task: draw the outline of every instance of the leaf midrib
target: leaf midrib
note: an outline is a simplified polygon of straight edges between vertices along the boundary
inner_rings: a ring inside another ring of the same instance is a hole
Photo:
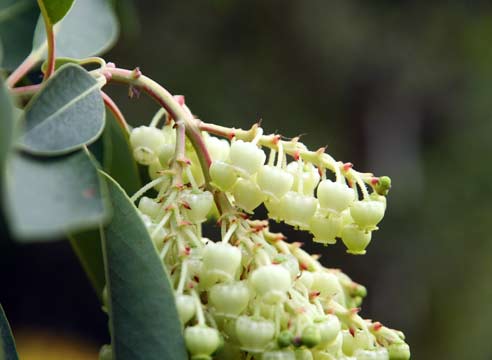
[[[89,95],[90,93],[99,88],[99,84],[97,82],[83,92],[72,99],[53,113],[28,130],[28,133],[34,131],[38,128],[45,125],[62,113],[71,106],[79,101],[80,101]]]

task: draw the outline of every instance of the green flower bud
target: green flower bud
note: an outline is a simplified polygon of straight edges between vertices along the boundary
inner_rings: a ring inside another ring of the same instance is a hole
[[[237,140],[232,143],[230,147],[230,151],[229,155],[231,163],[240,173],[244,176],[254,175],[260,168],[264,164],[266,157],[264,151],[254,144],[249,142],[245,142],[241,140]]]
[[[216,315],[231,317],[235,317],[244,311],[248,304],[250,297],[250,291],[245,282],[241,281],[239,282],[225,283],[213,285],[209,292],[209,301],[216,311]]]
[[[374,188],[375,188],[376,192],[381,195],[387,195],[391,187],[391,179],[387,176],[383,176],[379,178]]]
[[[191,359],[201,360],[207,359],[211,359],[211,355],[219,348],[221,341],[219,333],[216,329],[203,325],[195,325],[197,326],[187,327],[184,332],[184,335],[186,346],[191,356]]]
[[[248,213],[252,213],[254,209],[258,207],[265,199],[265,196],[256,183],[251,180],[247,179],[239,178],[235,184],[232,192],[234,196],[236,206],[241,208]]]
[[[99,360],[113,360],[113,356],[112,347],[111,345],[103,345],[100,350],[99,355]]]
[[[301,340],[303,345],[309,348],[311,348],[317,346],[321,341],[321,335],[320,331],[318,327],[314,325],[307,325],[303,330],[301,336]]]
[[[371,240],[371,232],[362,230],[355,224],[349,224],[344,227],[342,231],[342,240],[347,248],[347,253],[358,255],[362,255],[366,253],[366,248],[369,244]]]
[[[294,180],[292,175],[286,171],[281,168],[269,165],[263,165],[259,170],[257,176],[257,182],[264,194],[275,199],[279,199],[287,193],[291,188]]]
[[[196,312],[196,306],[194,298],[190,295],[181,294],[176,296],[175,298],[177,310],[182,324],[185,325],[188,321],[192,319]]]
[[[277,343],[280,348],[284,348],[289,346],[291,345],[294,338],[294,336],[292,332],[287,330],[284,330],[278,335],[277,339]]]
[[[246,316],[240,316],[236,322],[236,334],[241,346],[242,350],[256,353],[264,351],[268,345],[273,339],[275,332],[275,325],[272,321],[259,318],[254,318]]]
[[[393,343],[387,347],[387,349],[389,356],[389,360],[406,360],[410,359],[410,349],[407,343]]]
[[[223,191],[228,191],[233,187],[237,180],[237,176],[232,166],[225,162],[216,160],[212,162],[209,170],[211,179],[214,186],[218,188]]]

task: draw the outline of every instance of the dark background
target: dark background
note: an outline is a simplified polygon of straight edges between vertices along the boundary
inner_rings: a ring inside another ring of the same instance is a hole
[[[492,5],[485,1],[321,1],[231,1],[134,1],[137,18],[131,16],[132,4],[127,0],[117,3],[123,29],[119,42],[104,58],[124,68],[137,67],[176,94],[185,94],[188,106],[205,121],[245,128],[261,118],[266,132],[278,131],[285,136],[305,134],[301,139],[312,149],[327,145],[327,151],[338,160],[354,162],[356,169],[391,176],[394,185],[388,197],[388,211],[365,257],[346,256],[342,245],[326,248],[311,243],[308,236],[283,227],[290,240],[303,240],[311,251],[322,254],[325,266],[339,267],[370,290],[362,314],[405,332],[415,359],[492,359],[490,331],[492,320],[492,240],[490,234],[492,222],[491,115],[492,73]],[[106,319],[67,241],[25,246],[1,243],[0,277],[3,302],[21,346],[28,343],[29,330],[53,334],[55,338],[78,338],[91,349],[107,341]],[[157,107],[145,97],[127,102],[125,87],[109,90],[132,124],[147,123]]]

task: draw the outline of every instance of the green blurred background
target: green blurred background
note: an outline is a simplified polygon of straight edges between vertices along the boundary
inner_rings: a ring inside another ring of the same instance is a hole
[[[353,0],[267,1],[198,0],[180,1],[121,0],[116,3],[122,24],[120,40],[105,58],[124,68],[137,67],[176,94],[185,94],[187,103],[202,120],[244,128],[261,118],[266,132],[278,131],[285,136],[303,135],[302,140],[313,149],[327,145],[327,151],[338,160],[354,162],[356,169],[391,176],[394,185],[388,197],[388,212],[365,257],[346,256],[342,245],[326,248],[311,243],[305,245],[315,253],[321,253],[324,265],[340,268],[370,290],[362,314],[405,332],[415,359],[492,359],[492,343],[489,339],[492,320],[492,240],[490,234],[492,215],[492,169],[488,167],[492,157],[492,100],[492,4],[487,1],[357,1]],[[105,317],[67,242],[25,246],[3,244],[0,280],[4,284],[1,299],[22,345],[37,337],[25,329],[44,329],[56,338],[62,335],[83,340],[83,347],[94,349],[108,340]],[[108,90],[133,124],[148,122],[157,106],[145,96],[128,102],[125,87]],[[309,236],[278,225],[291,239],[310,242]]]

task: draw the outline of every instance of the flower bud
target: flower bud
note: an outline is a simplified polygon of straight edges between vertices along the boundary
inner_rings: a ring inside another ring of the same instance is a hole
[[[237,176],[232,166],[225,162],[217,160],[212,162],[209,170],[211,179],[214,186],[218,188],[223,191],[227,191],[231,189],[237,180]]]
[[[338,302],[343,305],[345,302],[343,289],[337,277],[333,273],[324,271],[318,271],[313,273],[313,283],[311,289],[314,290],[319,291],[321,297],[330,298],[334,298]]]
[[[219,333],[216,329],[203,325],[195,325],[197,326],[187,327],[184,332],[184,335],[186,346],[191,356],[191,359],[211,359],[211,355],[218,349],[221,343],[221,339]]]
[[[207,215],[210,211],[213,205],[213,195],[208,191],[201,191],[197,192],[185,192],[182,196],[182,200],[186,202],[189,206],[189,209],[185,208],[184,212],[189,220],[193,223],[197,224],[206,221]]]
[[[273,339],[275,331],[275,325],[273,321],[245,316],[240,316],[236,322],[236,334],[241,346],[242,350],[254,353],[261,352],[265,350],[267,346]]]
[[[301,276],[296,280],[298,281],[308,289],[309,289],[312,287],[314,279],[313,277],[313,273],[309,271],[305,270],[301,272]]]
[[[285,222],[290,225],[300,227],[301,229],[305,229],[309,227],[309,222],[314,215],[318,206],[318,202],[315,197],[298,193],[290,190],[280,201],[280,206],[284,208]]]
[[[284,219],[285,219],[285,209],[282,205],[281,200],[278,200],[273,198],[269,198],[265,200],[264,204],[266,208],[268,211],[268,217],[276,221],[280,221]]]
[[[236,206],[241,208],[248,213],[252,213],[254,209],[260,205],[264,201],[265,197],[263,193],[260,189],[256,183],[249,179],[239,178],[236,183],[234,187],[232,192],[234,196]]]
[[[325,244],[336,244],[336,238],[340,232],[342,228],[342,218],[339,214],[332,213],[326,217],[320,214],[316,214],[310,221],[309,226],[310,231],[314,237],[312,241]]]
[[[387,347],[387,349],[389,356],[389,360],[406,360],[410,359],[410,350],[408,344],[404,343],[393,343]]]
[[[295,352],[291,350],[276,350],[272,351],[268,351],[263,354],[261,358],[261,360],[296,360]]]
[[[378,349],[367,350],[359,349],[355,351],[353,355],[356,359],[357,360],[389,360],[389,358],[388,351],[384,348],[376,348]]]
[[[178,294],[180,295],[176,295],[175,300],[178,313],[182,324],[185,325],[188,321],[192,319],[195,314],[196,310],[196,306],[194,298],[190,295],[182,294]]]
[[[229,155],[231,163],[243,176],[247,176],[255,174],[265,162],[266,156],[263,150],[257,147],[257,145],[249,142],[245,142],[241,140],[238,140],[231,143]]]
[[[162,172],[164,169],[161,165],[159,161],[156,161],[151,163],[148,167],[148,172],[150,180],[154,180],[162,176]],[[170,182],[169,180],[165,180],[154,186],[155,190],[159,191]]]
[[[302,193],[305,195],[312,196],[316,187],[319,183],[320,177],[318,169],[309,163],[304,163],[303,168],[302,175],[303,189]],[[291,188],[293,191],[297,191],[299,182],[299,172],[298,168],[299,164],[296,160],[287,164],[286,171],[293,175],[294,179],[293,184]]]
[[[245,282],[242,281],[238,282],[216,284],[210,288],[208,298],[210,303],[216,310],[215,314],[228,317],[236,317],[246,309],[250,298],[250,291]]]
[[[156,160],[157,156],[158,150],[161,144],[165,142],[165,137],[159,129],[145,126],[141,126],[133,129],[130,135],[130,143],[134,151],[133,152],[134,157],[137,162],[143,165],[148,165]]]
[[[287,290],[289,290],[292,282],[290,272],[285,267],[278,265],[272,264],[260,267],[253,271],[250,277],[250,280],[255,290],[263,299],[267,304],[273,304],[285,299]]]
[[[324,179],[326,180],[321,181],[318,187],[317,192],[317,196],[320,203],[321,208],[328,211],[335,212],[340,212],[349,207],[349,205],[353,202],[355,198],[355,194],[354,190],[349,187],[344,183],[334,182],[328,179]]]
[[[257,182],[262,191],[268,196],[273,198],[280,199],[284,195],[291,189],[294,180],[292,175],[286,171],[281,168],[269,165],[263,165],[259,170],[257,176]]]
[[[385,205],[381,202],[372,200],[363,200],[361,201],[357,201],[353,203],[350,209],[351,215],[355,222],[361,229],[366,230],[371,230],[375,229],[377,224],[381,221],[384,216],[385,209]]]
[[[287,330],[284,330],[278,335],[277,340],[277,344],[280,348],[284,348],[289,346],[291,345],[294,338],[294,336],[292,332]]]
[[[296,351],[295,349],[296,360],[313,360],[313,355],[311,351],[307,349],[297,349]]]
[[[213,160],[225,161],[229,158],[230,146],[228,141],[224,139],[220,139],[216,137],[212,136],[204,136],[205,141],[207,149],[210,155]]]
[[[311,348],[317,346],[321,341],[321,336],[320,331],[318,327],[314,325],[307,325],[303,330],[301,336],[301,340],[303,345],[309,348]]]
[[[278,260],[279,264],[288,270],[291,276],[291,280],[295,280],[299,274],[300,269],[299,267],[299,263],[296,257],[291,254],[284,254],[286,255],[281,255],[281,256]]]
[[[99,360],[113,360],[113,357],[112,346],[106,344],[101,347],[99,354]]]
[[[204,247],[203,254],[203,269],[216,280],[232,280],[239,268],[241,263],[241,252],[239,248],[233,246],[228,243],[216,243],[210,242]]]
[[[332,314],[328,314],[322,318],[315,320],[314,324],[317,326],[320,332],[320,345],[327,345],[333,342],[337,337],[341,330],[341,324],[337,316]]]
[[[144,196],[142,197],[141,197],[139,202],[138,209],[144,214],[148,215],[149,217],[154,219],[158,217],[162,212],[161,205],[154,200],[145,196]]]
[[[347,253],[358,255],[362,255],[366,253],[366,248],[369,244],[371,240],[371,232],[362,230],[355,224],[350,224],[343,227],[342,233],[342,240],[347,248]]]

